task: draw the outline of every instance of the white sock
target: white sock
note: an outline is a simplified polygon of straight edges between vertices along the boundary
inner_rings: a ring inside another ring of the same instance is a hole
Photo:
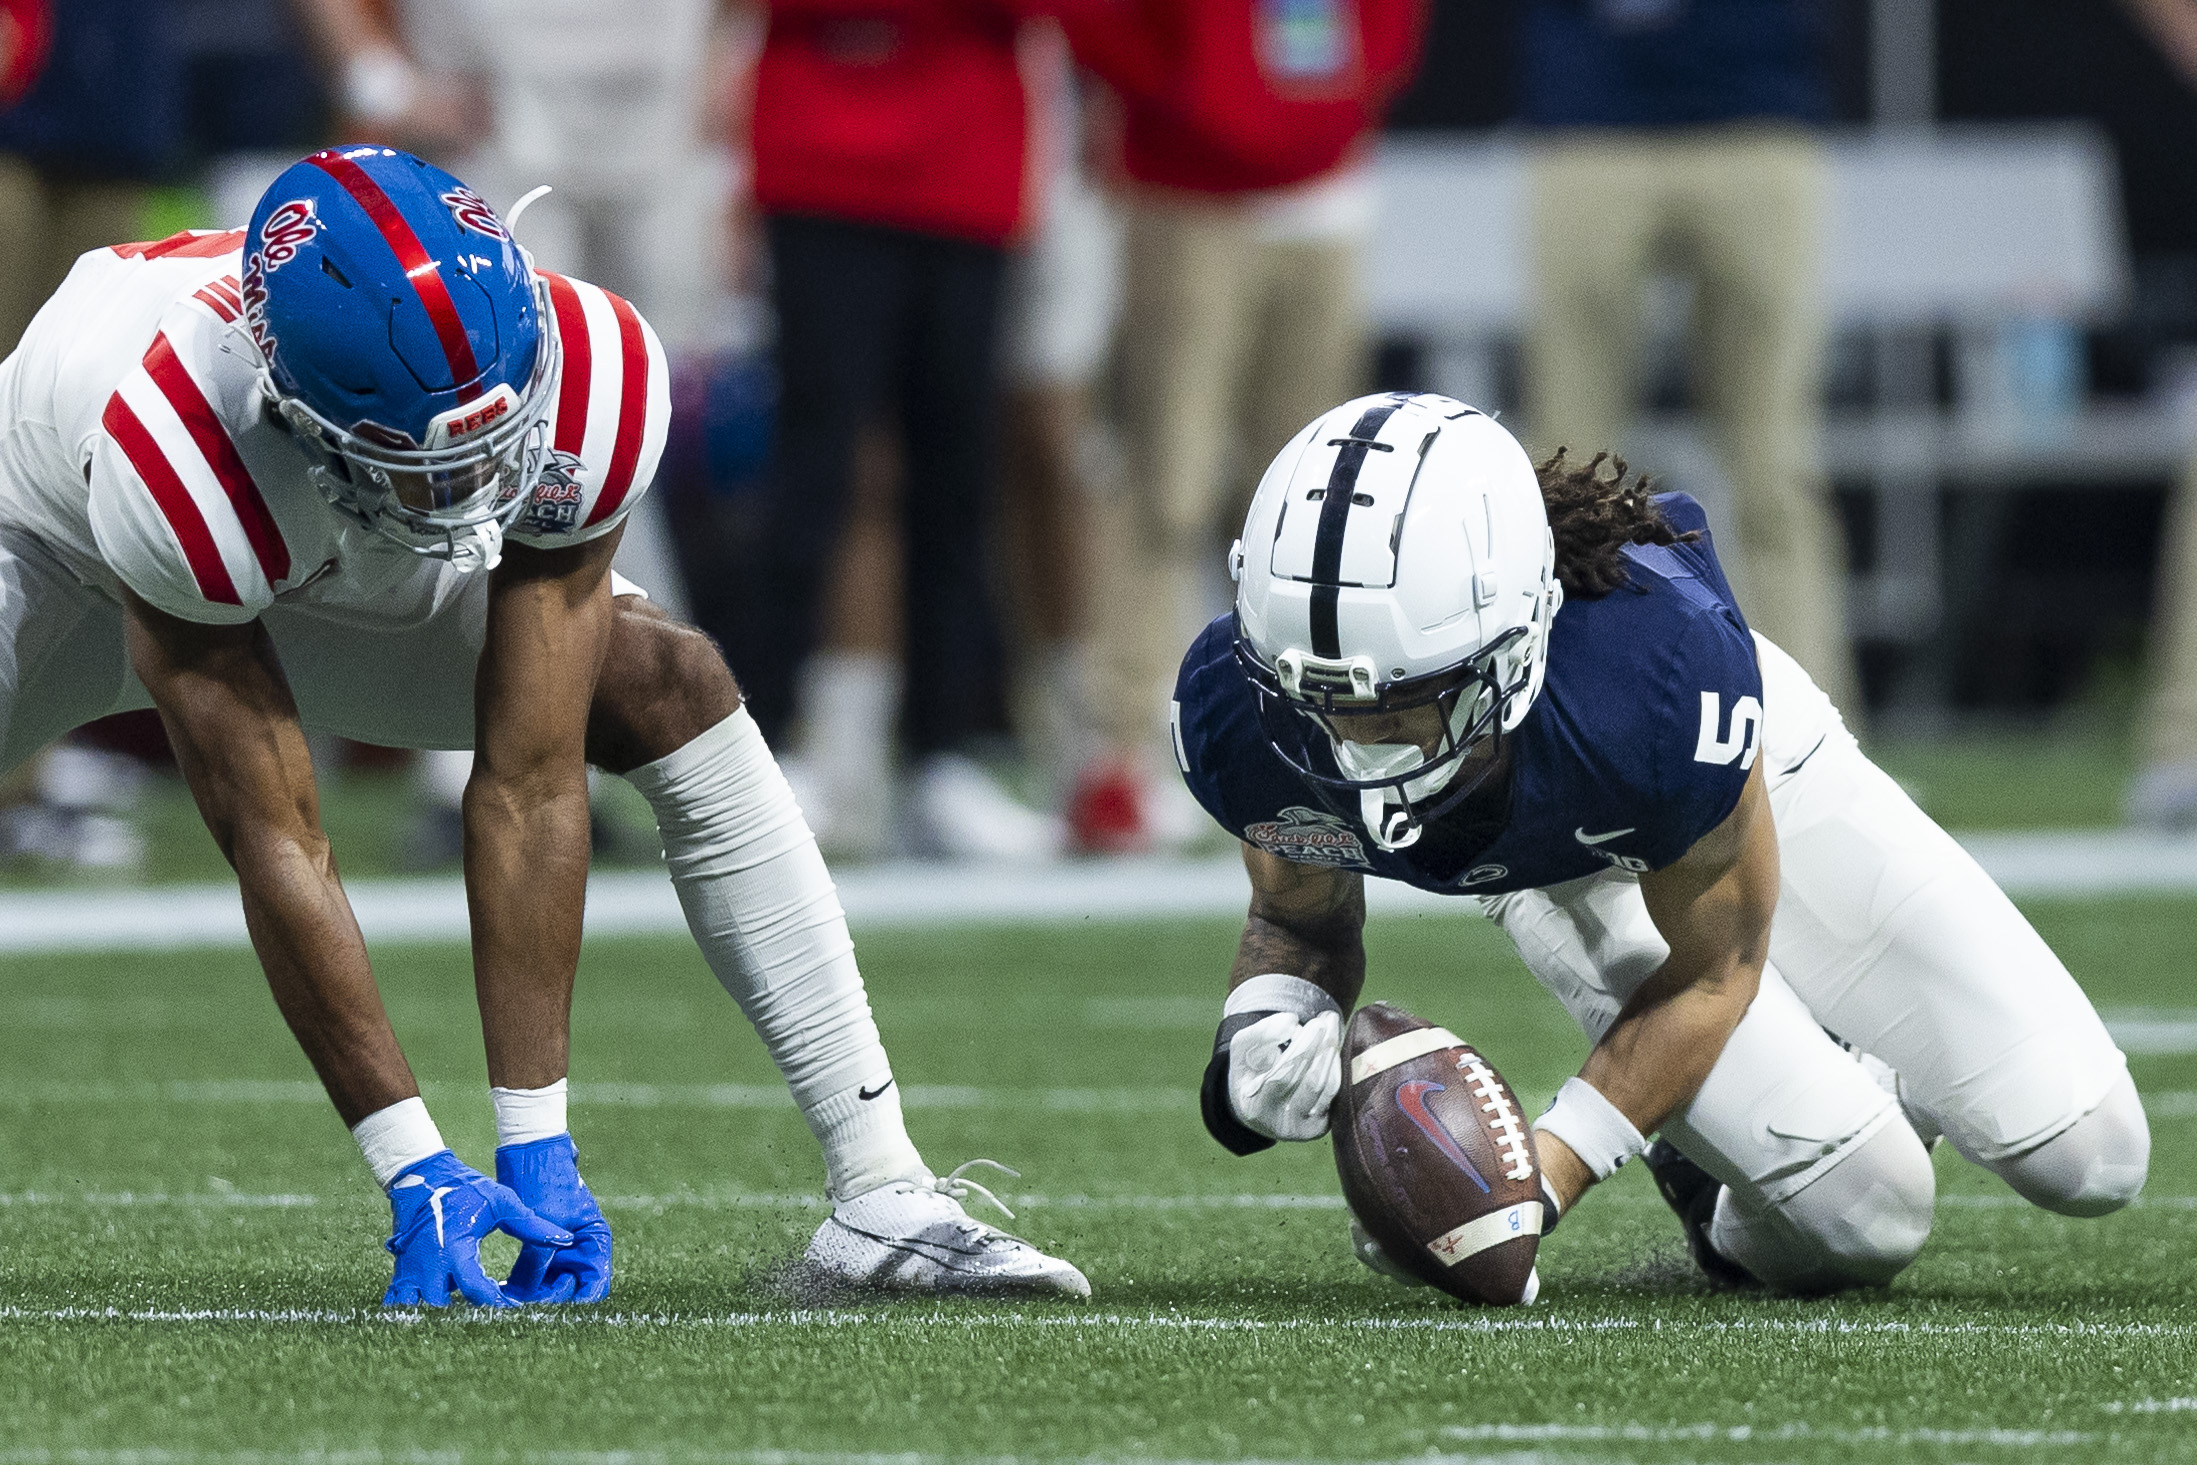
[[[814,776],[824,809],[818,819],[838,846],[869,852],[883,849],[892,823],[894,724],[900,701],[901,669],[897,658],[878,652],[824,651],[813,654],[801,668],[798,697],[802,721],[800,746],[805,764]]]
[[[891,1069],[871,1013],[835,888],[791,792],[745,707],[671,754],[626,775],[655,810],[670,872],[694,937],[715,974],[755,1027],[825,1152],[830,1195],[843,1200],[893,1180],[929,1181],[930,1173],[906,1133]]]
[[[465,750],[424,750],[419,754],[416,766],[416,782],[422,799],[436,807],[455,809],[461,807],[464,792],[471,775],[473,754]]]
[[[379,1184],[385,1189],[401,1171],[447,1147],[420,1097],[411,1097],[372,1113],[350,1128]]]
[[[540,1088],[522,1089],[493,1086],[490,1091],[495,1115],[498,1147],[527,1143],[564,1134],[568,1131],[567,1107],[568,1080],[561,1078],[552,1084]]]

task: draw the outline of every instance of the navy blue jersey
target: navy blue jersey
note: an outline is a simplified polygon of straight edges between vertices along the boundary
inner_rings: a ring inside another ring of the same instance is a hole
[[[1183,663],[1176,689],[1177,754],[1192,792],[1216,820],[1244,841],[1294,861],[1362,870],[1433,891],[1479,895],[1542,887],[1614,867],[1649,872],[1675,861],[1734,809],[1760,746],[1762,684],[1752,639],[1713,551],[1699,505],[1680,493],[1656,500],[1675,529],[1701,532],[1692,543],[1627,547],[1630,583],[1599,599],[1566,601],[1552,623],[1545,687],[1525,719],[1511,735],[1507,808],[1474,825],[1461,846],[1453,813],[1401,851],[1384,851],[1277,755],[1262,729],[1254,692],[1234,656],[1232,616],[1221,616],[1200,634]]]

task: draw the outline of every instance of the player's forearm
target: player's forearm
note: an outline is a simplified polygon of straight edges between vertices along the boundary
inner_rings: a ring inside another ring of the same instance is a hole
[[[1346,1013],[1355,1005],[1365,981],[1365,955],[1360,928],[1338,923],[1326,929],[1305,930],[1261,912],[1255,905],[1247,920],[1228,982],[1231,991],[1254,976],[1277,973],[1298,977],[1325,990]]]
[[[475,977],[491,1084],[528,1090],[552,1084],[566,1075],[569,1052],[569,1011],[581,940],[589,851],[588,803],[585,769],[575,754],[562,766],[515,777],[478,761],[464,799],[466,881],[472,920]]]
[[[1695,1097],[1754,997],[1760,981],[1761,963],[1734,962],[1706,974],[1680,974],[1667,967],[1643,988],[1593,1050],[1579,1075],[1594,1086],[1643,1134],[1651,1134]]]
[[[420,1092],[383,1009],[356,921],[343,891],[325,837],[260,827],[241,830],[230,841],[248,927],[276,1004],[347,1126]]]

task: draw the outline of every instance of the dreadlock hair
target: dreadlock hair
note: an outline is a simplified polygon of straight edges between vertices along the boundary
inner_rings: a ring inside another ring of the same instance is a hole
[[[1603,451],[1582,465],[1568,460],[1567,450],[1561,447],[1535,469],[1554,540],[1556,574],[1568,599],[1598,599],[1629,583],[1623,549],[1627,544],[1666,545],[1697,539],[1697,533],[1674,531],[1654,501],[1652,481],[1645,475],[1630,476],[1625,460]]]

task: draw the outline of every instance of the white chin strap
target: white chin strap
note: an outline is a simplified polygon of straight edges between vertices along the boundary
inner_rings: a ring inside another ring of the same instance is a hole
[[[1361,821],[1377,846],[1388,852],[1403,849],[1418,841],[1422,831],[1392,787],[1360,791]],[[1353,778],[1364,780],[1402,773],[1425,759],[1424,751],[1415,744],[1365,744],[1343,741],[1333,743],[1338,765]],[[1421,801],[1437,793],[1457,777],[1465,760],[1458,758],[1431,772],[1406,782],[1401,792],[1412,801]]]

